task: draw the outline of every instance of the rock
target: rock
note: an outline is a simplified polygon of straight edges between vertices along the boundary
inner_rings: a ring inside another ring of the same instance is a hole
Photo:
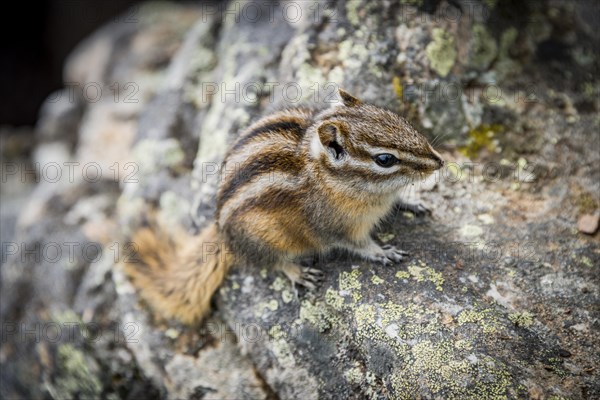
[[[600,218],[600,213],[594,214],[585,214],[580,217],[577,223],[577,228],[580,232],[588,234],[594,234],[598,229]]]

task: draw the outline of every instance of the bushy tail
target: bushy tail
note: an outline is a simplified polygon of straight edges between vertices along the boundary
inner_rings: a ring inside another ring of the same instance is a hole
[[[138,231],[132,238],[137,255],[135,262],[125,264],[125,271],[139,291],[142,298],[157,312],[164,318],[175,318],[187,324],[199,323],[210,310],[211,297],[221,284],[232,263],[232,257],[221,240],[216,224],[212,223],[196,236],[179,237],[175,239],[168,237],[159,229],[144,228]]]

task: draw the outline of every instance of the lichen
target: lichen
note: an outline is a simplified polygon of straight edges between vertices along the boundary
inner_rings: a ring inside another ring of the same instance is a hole
[[[328,312],[325,306],[318,302],[314,304],[307,300],[302,301],[299,313],[301,321],[306,321],[318,329],[321,333],[332,327],[331,326]]]
[[[163,168],[178,168],[184,160],[185,156],[177,140],[173,138],[163,139],[164,140],[150,139],[143,139],[134,147],[133,152],[141,175],[149,175],[154,173]]]
[[[519,312],[513,313],[508,316],[509,320],[515,324],[516,325],[522,327],[531,327],[533,324],[533,314],[527,311],[522,311],[524,312]]]
[[[581,263],[582,264],[587,267],[590,268],[594,267],[594,264],[590,258],[586,256],[582,256],[580,259]]]
[[[495,153],[498,145],[497,136],[500,133],[504,132],[504,126],[497,124],[490,125],[484,124],[468,131],[468,136],[467,143],[463,146],[459,148],[459,151],[466,156],[472,159],[477,157],[480,151],[485,148],[491,153]]]
[[[394,393],[393,398],[414,398],[423,393],[431,393],[433,397],[440,396],[453,399],[496,399],[507,398],[514,385],[513,378],[503,363],[487,355],[478,353],[474,344],[475,338],[463,338],[456,340],[438,340],[441,331],[472,323],[479,327],[482,333],[497,332],[498,322],[492,310],[465,310],[458,316],[458,325],[446,326],[442,325],[440,313],[417,304],[402,305],[391,302],[381,304],[362,304],[354,309],[354,316],[357,326],[357,338],[372,343],[386,343],[392,348],[398,358],[403,360],[402,367],[395,370],[390,380]],[[356,366],[348,370],[345,375],[348,380],[354,382],[364,378],[360,369]],[[435,341],[425,337],[436,337]]]
[[[255,317],[259,318],[263,316],[265,311],[266,310],[275,311],[279,308],[279,304],[277,300],[276,299],[272,299],[270,300],[261,302],[255,306],[254,313]]]
[[[281,365],[286,366],[293,366],[295,363],[295,359],[291,348],[289,344],[286,339],[287,335],[285,331],[281,329],[281,325],[273,325],[269,330],[269,334],[271,337],[271,346],[274,354],[277,359]]]
[[[442,77],[446,77],[454,65],[457,55],[455,41],[452,35],[440,28],[435,28],[432,33],[433,40],[426,46],[426,53],[430,63],[431,68],[437,72]]]
[[[346,16],[349,22],[354,25],[358,26],[360,22],[360,19],[358,15],[358,9],[361,2],[361,0],[348,0],[346,3]]]
[[[293,299],[294,298],[292,293],[288,290],[286,289],[281,292],[281,296],[284,303],[290,303]]]
[[[456,351],[451,341],[434,342],[426,340],[417,343],[411,348],[404,367],[396,371],[391,379],[392,386],[395,392],[395,397],[401,399],[418,398],[420,393],[429,392],[436,398],[440,396],[449,399],[504,399],[509,397],[509,393],[513,384],[512,378],[505,365],[485,355],[474,355],[470,357],[466,357]]]
[[[277,300],[273,299],[267,303],[267,308],[272,311],[276,311],[278,309],[279,305]]]
[[[384,280],[376,275],[373,275],[371,278],[371,282],[376,285],[378,285],[384,282]]]
[[[345,40],[340,43],[338,47],[338,57],[347,72],[350,71],[363,71],[363,73],[368,73],[376,77],[382,78],[383,74],[382,68],[370,59],[373,52],[375,52],[375,38],[367,38],[359,40],[354,39]],[[354,35],[359,36],[362,31],[358,30]]]
[[[281,277],[277,277],[269,287],[273,290],[276,291],[281,291],[286,287],[287,283],[287,281]]]
[[[398,271],[397,273],[396,271],[395,277],[399,278],[400,279],[406,279],[410,278],[410,274],[406,271]]]
[[[184,218],[189,215],[191,206],[189,201],[181,196],[172,191],[166,191],[161,194],[159,202],[162,213],[166,220],[174,224],[176,224]]]
[[[395,234],[391,233],[377,233],[377,236],[380,241],[384,243],[388,243],[389,242],[395,238]]]
[[[354,363],[356,364],[354,367],[350,368],[344,372],[344,376],[348,382],[352,383],[353,384],[359,384],[363,383],[364,375],[361,368],[356,365],[359,363]]]
[[[394,92],[399,100],[403,100],[404,93],[404,89],[400,77],[396,76],[394,76],[392,80],[392,84],[394,89]]]
[[[90,370],[84,354],[72,345],[68,344],[61,344],[58,348],[57,360],[59,375],[56,380],[54,388],[59,398],[99,398],[102,390],[102,386],[99,380]]]
[[[496,59],[498,47],[494,39],[487,30],[485,26],[481,24],[474,24],[472,31],[472,41],[470,59],[470,65],[475,68],[480,70],[484,70],[488,68],[495,57]]]
[[[513,75],[518,75],[521,71],[522,68],[520,64],[511,58],[510,51],[514,45],[518,36],[518,30],[512,26],[503,32],[500,38],[500,43],[497,60],[494,67],[500,80],[505,79]]]
[[[457,321],[459,326],[467,324],[473,324],[477,325],[482,328],[483,333],[489,334],[496,333],[500,330],[500,324],[498,320],[495,312],[491,309],[485,309],[478,311],[473,309],[462,311],[458,316]]]
[[[339,288],[343,295],[350,294],[355,301],[359,301],[361,297],[361,290],[362,286],[358,278],[362,275],[361,271],[357,269],[354,269],[350,272],[341,272],[339,276]]]
[[[319,68],[315,67],[308,62],[305,62],[299,66],[296,75],[296,83],[298,84],[301,91],[301,100],[309,101],[313,98],[315,89],[315,84],[319,85],[323,85],[327,82],[322,72]]]
[[[420,261],[420,266],[413,264],[408,266],[408,271],[415,281],[419,282],[423,282],[427,281],[433,283],[438,291],[442,291],[443,290],[442,286],[445,281],[442,274],[436,271],[432,268],[427,266],[424,262]]]
[[[343,309],[344,303],[344,299],[336,290],[332,288],[328,288],[325,295],[325,300],[326,304],[339,311]]]

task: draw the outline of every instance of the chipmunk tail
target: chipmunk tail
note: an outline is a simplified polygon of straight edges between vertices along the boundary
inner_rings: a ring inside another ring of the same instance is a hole
[[[221,239],[216,223],[211,223],[197,236],[183,235],[175,240],[156,227],[145,227],[133,234],[132,241],[136,254],[135,259],[124,264],[124,271],[138,290],[140,297],[149,304],[152,309],[165,319],[175,318],[186,324],[198,324],[209,313],[211,306],[211,298],[222,283],[232,263],[232,256]]]

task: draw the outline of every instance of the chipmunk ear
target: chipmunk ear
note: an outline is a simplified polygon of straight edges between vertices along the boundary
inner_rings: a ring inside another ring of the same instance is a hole
[[[344,105],[348,107],[354,107],[359,105],[362,104],[362,101],[340,88],[338,90],[341,99]]]
[[[321,124],[318,128],[318,133],[320,141],[325,148],[338,160],[345,152],[343,145],[342,130],[342,125],[338,122],[333,122],[329,121]]]

